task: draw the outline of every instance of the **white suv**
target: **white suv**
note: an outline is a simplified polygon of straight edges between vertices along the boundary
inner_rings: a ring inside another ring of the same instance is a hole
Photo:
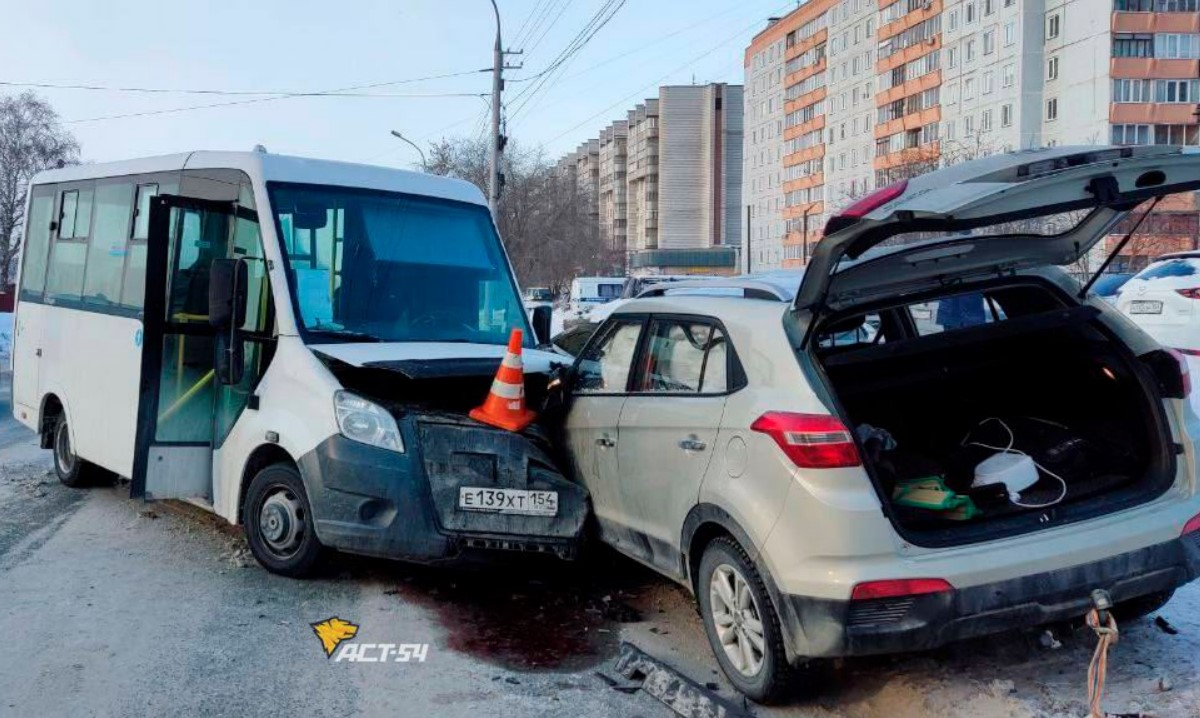
[[[1091,591],[1104,588],[1129,616],[1159,607],[1176,587],[1200,575],[1200,508],[1195,469],[1200,421],[1189,406],[1187,365],[1098,298],[1082,296],[1079,284],[1056,265],[1074,263],[1142,200],[1200,186],[1200,155],[1169,147],[1066,148],[1001,155],[944,169],[880,190],[831,220],[793,300],[673,295],[635,299],[622,306],[599,328],[562,384],[569,396],[565,435],[579,477],[590,491],[600,539],[694,590],[716,658],[735,687],[756,700],[778,699],[810,659],[924,649],[962,638],[1079,617],[1091,607]]]

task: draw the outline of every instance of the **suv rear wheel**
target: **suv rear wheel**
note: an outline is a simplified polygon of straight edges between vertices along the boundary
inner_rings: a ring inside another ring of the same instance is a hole
[[[786,658],[779,621],[761,577],[739,544],[729,537],[718,537],[707,546],[701,560],[698,574],[697,593],[706,633],[713,651],[726,677],[740,691],[755,701],[769,703],[781,700],[792,687],[791,682],[795,675]]]

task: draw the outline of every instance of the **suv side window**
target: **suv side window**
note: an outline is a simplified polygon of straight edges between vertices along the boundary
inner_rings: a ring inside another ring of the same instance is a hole
[[[627,389],[628,380],[642,327],[642,320],[616,321],[601,340],[587,349],[580,359],[576,373],[574,392],[582,394],[624,393]]]
[[[656,319],[651,322],[647,347],[635,386],[637,391],[659,393],[694,393],[717,394],[724,393],[728,387],[728,342],[719,328],[708,322],[685,319]]]

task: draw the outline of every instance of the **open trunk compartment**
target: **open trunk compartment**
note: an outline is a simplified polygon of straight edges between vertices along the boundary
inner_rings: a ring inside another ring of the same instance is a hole
[[[1012,290],[1004,314],[985,324],[918,336],[906,307],[879,310],[881,328],[909,326],[907,336],[843,347],[819,346],[814,350],[848,423],[856,431],[865,464],[897,529],[915,545],[938,546],[978,542],[1098,516],[1153,499],[1168,488],[1175,478],[1174,445],[1153,374],[1097,321],[1095,307],[1054,305],[1047,288],[1028,286]],[[1012,501],[1003,486],[973,487],[976,465],[998,451],[974,444],[1005,448],[1011,440],[1013,448],[1032,457],[1039,467],[1037,483],[1020,492],[1021,507]],[[936,477],[956,498],[949,503],[959,507],[926,508],[901,499],[899,485]],[[869,439],[871,427],[885,430],[895,441],[894,448],[879,433]],[[1066,484],[1065,496],[1061,485],[1048,471],[1061,477]]]

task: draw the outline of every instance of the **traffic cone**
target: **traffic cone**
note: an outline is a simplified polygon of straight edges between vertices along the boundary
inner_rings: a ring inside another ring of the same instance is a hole
[[[477,421],[518,433],[536,419],[536,412],[526,409],[524,394],[524,381],[522,359],[522,329],[513,329],[506,352],[485,402],[479,407],[470,411],[469,416]]]

